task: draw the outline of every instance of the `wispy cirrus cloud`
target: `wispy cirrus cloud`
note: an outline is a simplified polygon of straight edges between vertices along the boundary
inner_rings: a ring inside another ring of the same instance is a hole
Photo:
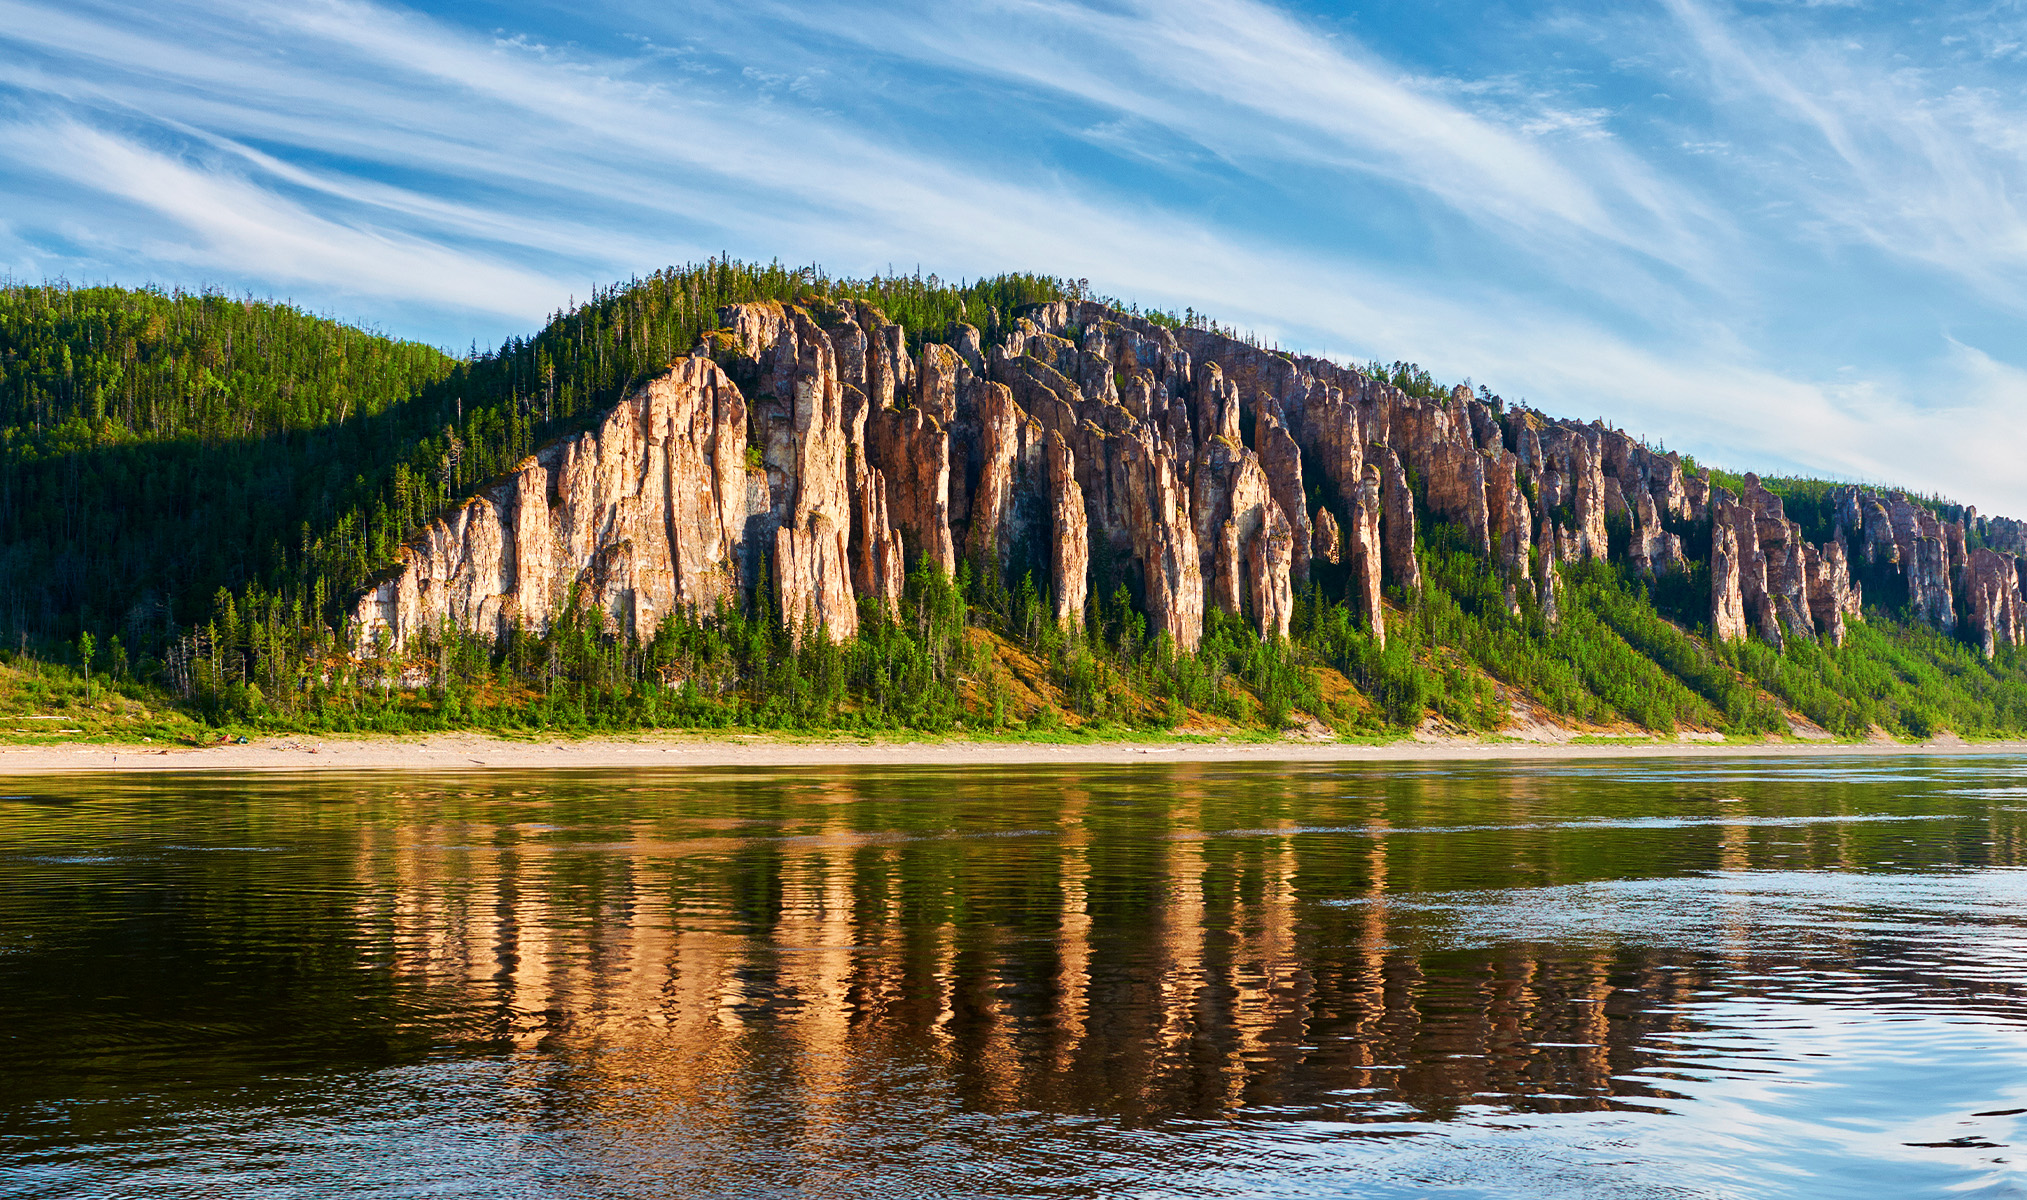
[[[90,225],[70,221],[76,240],[109,256],[135,250],[148,261],[261,279],[283,285],[342,283],[344,290],[372,295],[399,292],[409,298],[481,310],[525,312],[551,302],[554,282],[535,273],[452,250],[427,238],[333,220],[262,185],[254,178],[216,165],[168,155],[72,120],[57,118],[45,124],[20,123],[0,128],[0,153],[35,166],[61,183],[131,207],[146,222],[127,243],[104,241]],[[278,171],[276,176],[301,181],[302,172]]]
[[[1817,237],[1856,239],[1881,252],[1929,265],[2011,307],[2027,307],[2027,211],[2019,200],[2027,190],[2027,114],[2016,80],[2002,88],[1948,51],[1948,33],[1935,28],[1925,60],[1910,55],[1899,39],[1876,34],[1794,37],[1792,28],[1740,21],[1699,0],[1665,0],[1707,66],[1713,101],[1760,130],[1759,164],[1772,186],[1793,199],[1815,223]]]
[[[1697,194],[1655,174],[1602,129],[1596,113],[1536,103],[1495,117],[1459,103],[1446,91],[1472,91],[1406,71],[1347,38],[1330,36],[1271,5],[1245,0],[1131,0],[1113,7],[1048,0],[999,0],[985,6],[908,5],[871,12],[851,5],[795,4],[768,9],[771,17],[813,28],[872,52],[1016,84],[1039,94],[1061,94],[1159,129],[1255,176],[1294,168],[1370,175],[1407,188],[1469,220],[1548,242],[1544,250],[1603,242],[1690,272],[1709,269],[1707,235],[1721,233],[1722,219]]]
[[[1291,345],[1353,357],[1411,357],[1569,415],[1600,416],[1718,462],[1896,481],[2027,513],[2014,419],[2023,377],[1982,335],[1992,307],[1958,303],[1980,266],[1992,297],[2006,294],[2011,250],[1972,251],[2010,229],[2006,103],[1997,94],[1904,71],[1888,81],[1927,113],[1896,118],[1868,84],[1881,64],[1688,0],[1649,10],[1602,9],[1495,31],[1447,61],[1405,52],[1406,41],[1252,0],[1082,5],[1035,0],[870,9],[824,4],[608,9],[592,16],[529,8],[506,30],[363,0],[173,0],[148,8],[0,0],[0,263],[18,272],[77,272],[271,289],[450,345],[522,331],[593,283],[722,250],[859,271],[920,265],[950,275],[1033,268],[1076,274],[1142,302],[1207,307]],[[1847,260],[1852,245],[1904,264],[1896,277]],[[1986,170],[1953,190],[1939,186],[1957,163]]]

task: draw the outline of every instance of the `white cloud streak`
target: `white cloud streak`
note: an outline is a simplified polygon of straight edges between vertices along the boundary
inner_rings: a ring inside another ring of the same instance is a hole
[[[1897,481],[2027,513],[2027,487],[2012,465],[2027,448],[2004,411],[2027,397],[2027,375],[1961,346],[1942,351],[1943,408],[1883,373],[1811,381],[1761,364],[1753,332],[1711,299],[1750,290],[1744,231],[1703,182],[1667,174],[1613,133],[1609,116],[1501,118],[1275,9],[1237,0],[1090,8],[1047,0],[933,8],[901,17],[802,7],[796,28],[1003,93],[1016,121],[1035,120],[1033,97],[1086,107],[1125,130],[1149,124],[1240,172],[1247,198],[1272,210],[1286,174],[1381,181],[1478,229],[1482,245],[1524,265],[1497,278],[1431,269],[1409,279],[1327,232],[1246,228],[1046,162],[999,157],[1001,126],[978,129],[971,153],[958,155],[805,104],[817,84],[754,91],[652,69],[653,59],[530,46],[356,0],[279,5],[196,0],[144,12],[0,0],[0,96],[1,252],[19,268],[73,256],[407,306],[426,303],[529,325],[589,283],[724,249],[860,271],[917,262],[950,276],[1035,267],[1085,275],[1150,304],[1204,306],[1295,345],[1427,361],[1570,415],[1598,415],[1719,462]],[[1847,113],[1806,91],[1780,99],[1848,163],[1869,161]],[[1743,43],[1709,12],[1672,0],[1708,59]],[[1725,69],[1764,93],[1774,82],[1751,56]],[[1546,303],[1529,282],[1552,274],[1569,302]],[[1975,195],[1964,211],[2001,211]]]
[[[1716,100],[1754,123],[1786,152],[1766,163],[1770,186],[1796,201],[1819,221],[1827,236],[1855,239],[1885,254],[1930,266],[2016,310],[2027,310],[2027,216],[2018,199],[2027,190],[2027,108],[2018,104],[2018,87],[2002,89],[1969,83],[1959,63],[1947,60],[1922,66],[1907,59],[1891,41],[1876,50],[1841,38],[1796,39],[1725,16],[1700,0],[1663,0],[1708,65]],[[1800,136],[1784,139],[1780,117]]]
[[[554,284],[541,276],[454,252],[425,239],[331,221],[243,177],[172,158],[73,121],[59,120],[47,124],[0,127],[0,151],[26,163],[35,163],[75,187],[126,202],[168,225],[130,247],[149,260],[289,284],[340,284],[349,292],[383,295],[399,291],[412,298],[495,312],[525,312],[548,301]]]

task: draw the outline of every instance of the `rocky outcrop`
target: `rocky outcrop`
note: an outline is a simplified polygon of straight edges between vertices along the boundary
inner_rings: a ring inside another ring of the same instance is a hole
[[[1313,533],[1307,510],[1300,449],[1281,418],[1278,402],[1268,400],[1258,407],[1255,440],[1262,468],[1267,478],[1270,493],[1289,528],[1292,539],[1292,559],[1287,573],[1294,581],[1307,580],[1310,574],[1311,545]]]
[[[1816,633],[1807,590],[1807,574],[1798,526],[1786,518],[1783,500],[1764,489],[1755,475],[1746,475],[1743,502],[1750,511],[1756,528],[1758,553],[1764,578],[1763,593],[1759,601],[1768,611],[1760,617],[1762,626],[1776,621],[1785,636],[1813,640]]]
[[[1561,531],[1557,539],[1562,558],[1567,561],[1607,557],[1609,543],[1606,525],[1607,509],[1605,480],[1593,443],[1600,435],[1594,427],[1547,425],[1535,431],[1540,463],[1536,476],[1541,505],[1553,513]]]
[[[2003,517],[1991,517],[1977,519],[1987,548],[2027,559],[2027,522]]]
[[[1251,540],[1248,555],[1250,600],[1261,635],[1284,638],[1288,635],[1294,611],[1294,592],[1290,581],[1296,539],[1289,522],[1278,504],[1270,504],[1266,508],[1262,526]]]
[[[1514,454],[1502,448],[1486,459],[1486,494],[1491,553],[1495,563],[1509,579],[1527,574],[1528,552],[1533,543],[1533,514],[1517,478],[1519,460]]]
[[[860,466],[854,463],[854,530],[849,545],[853,571],[852,579],[854,592],[860,597],[874,597],[888,613],[898,612],[906,580],[907,562],[903,540],[890,519],[887,500],[888,490],[885,477],[878,469]]]
[[[1327,508],[1319,508],[1313,519],[1312,558],[1336,565],[1343,561],[1343,537],[1337,521]]]
[[[1216,364],[1206,364],[1198,381],[1193,410],[1197,429],[1209,431],[1200,438],[1193,468],[1191,503],[1206,590],[1206,606],[1238,614],[1250,611],[1262,632],[1271,632],[1275,614],[1248,601],[1254,597],[1292,595],[1293,527],[1276,496],[1260,455],[1244,445],[1240,436],[1240,404],[1237,384],[1224,378]],[[1301,502],[1299,453],[1283,463],[1284,489],[1299,506]],[[1261,538],[1290,538],[1285,550],[1270,551],[1258,545]],[[1278,431],[1278,419],[1269,414],[1262,418],[1270,437]],[[1265,580],[1252,575],[1256,564],[1278,576]]]
[[[2019,562],[2013,555],[1982,548],[1967,552],[1962,577],[1970,627],[1979,637],[1986,659],[1994,657],[1999,646],[2020,646],[2027,643],[2027,608],[2023,608]]]
[[[1841,542],[1833,538],[1820,548],[1804,543],[1805,571],[1811,616],[1817,630],[1835,646],[1843,646],[1847,633],[1846,619],[1858,617],[1861,611],[1860,590],[1850,577],[1846,552]]]
[[[572,600],[601,607],[617,627],[648,637],[664,615],[683,609],[706,610],[738,595],[742,544],[755,514],[746,461],[747,406],[740,391],[717,365],[703,358],[685,358],[664,375],[636,389],[591,431],[552,444],[430,526],[400,552],[399,572],[370,588],[354,607],[354,630],[362,646],[385,640],[399,651],[420,631],[437,631],[444,624],[496,638],[518,622],[539,631]],[[761,479],[758,508],[765,509],[765,479]]]
[[[1087,600],[1090,553],[1086,511],[1082,491],[1077,483],[1071,451],[1061,435],[1052,431],[1047,435],[1048,489],[1051,518],[1051,566],[1057,623],[1074,627],[1082,625]]]
[[[1728,500],[1719,499],[1714,508],[1711,569],[1712,575],[1711,622],[1712,638],[1721,641],[1737,641],[1746,637],[1748,628],[1743,588],[1742,556],[1737,529],[1729,511],[1732,506]]]
[[[1890,566],[1904,584],[1909,611],[1916,618],[1948,633],[1954,630],[1956,618],[1954,579],[1967,568],[1968,559],[1962,523],[1942,521],[1933,510],[1902,492],[1880,492],[1858,487],[1843,487],[1832,492],[1831,503],[1838,539],[1847,545],[1849,558],[1868,567]]]
[[[1421,592],[1421,579],[1415,551],[1416,539],[1414,499],[1401,462],[1391,449],[1378,447],[1380,469],[1382,473],[1384,558],[1386,573],[1396,585],[1411,595]]]
[[[829,336],[803,310],[790,308],[778,324],[769,318],[752,322],[775,337],[771,346],[748,342],[761,367],[765,387],[753,409],[772,500],[771,510],[775,525],[773,574],[782,618],[798,636],[820,629],[836,640],[854,635],[858,619],[850,542],[854,528],[883,540],[890,534],[883,511],[876,516],[866,509],[879,503],[870,479],[854,480],[852,464],[862,421],[847,423],[847,411],[864,412],[866,398],[840,378],[835,348]],[[863,562],[875,553],[868,548],[859,555]]]
[[[1372,637],[1384,646],[1385,628],[1383,605],[1383,565],[1386,552],[1381,533],[1385,502],[1382,497],[1382,472],[1376,464],[1367,463],[1357,489],[1352,493],[1345,560],[1350,570],[1349,597]]]
[[[969,513],[967,552],[978,572],[988,578],[1003,578],[1013,560],[1024,529],[1017,486],[1025,472],[1028,445],[1039,440],[1041,429],[1014,403],[1009,389],[1001,383],[983,382],[972,390],[972,408],[976,422],[978,470]]]
[[[1715,488],[1711,504],[1713,527],[1713,578],[1717,576],[1715,557],[1720,540],[1732,548],[1739,603],[1748,629],[1770,643],[1779,646],[1783,639],[1779,616],[1768,587],[1767,563],[1760,544],[1758,515],[1750,505],[1735,501],[1726,489]],[[1719,539],[1719,526],[1730,533],[1730,539]]]
[[[1537,603],[1544,619],[1550,626],[1559,622],[1560,590],[1559,563],[1563,560],[1557,544],[1558,538],[1555,525],[1544,512],[1540,515],[1534,563]]]
[[[1152,633],[1170,635],[1179,647],[1193,651],[1201,640],[1204,620],[1204,582],[1186,486],[1175,461],[1137,438],[1122,442],[1128,486],[1133,554],[1142,567],[1146,604]]]
[[[1431,445],[1422,456],[1427,468],[1426,487],[1428,505],[1431,511],[1449,519],[1463,531],[1468,546],[1482,557],[1492,556],[1491,523],[1486,494],[1485,456],[1473,442],[1445,440]]]
[[[901,533],[910,562],[924,555],[935,568],[954,577],[959,562],[951,529],[952,443],[948,428],[954,419],[956,398],[952,397],[952,417],[942,419],[920,404],[901,411],[890,408],[875,410],[868,421],[868,441],[872,460],[883,464],[889,482],[887,496],[892,526]]]
[[[1414,394],[1335,362],[1277,352],[1204,329],[1173,329],[1086,301],[1057,301],[989,317],[990,338],[968,324],[916,339],[866,302],[729,305],[697,352],[632,391],[589,432],[556,441],[429,527],[401,552],[400,567],[357,601],[360,644],[400,646],[445,623],[493,637],[519,622],[539,629],[571,603],[603,609],[613,628],[646,638],[668,614],[751,600],[761,580],[796,635],[851,636],[863,603],[897,610],[912,563],[1012,586],[1027,572],[1054,597],[1058,621],[1080,626],[1095,574],[1137,582],[1153,631],[1195,648],[1209,607],[1247,615],[1265,635],[1284,635],[1314,563],[1343,569],[1347,599],[1376,638],[1384,638],[1386,586],[1413,604],[1423,588],[1416,556],[1417,510],[1451,526],[1494,567],[1509,610],[1558,618],[1562,565],[1619,554],[1632,569],[1657,577],[1685,570],[1684,539],[1710,538],[1712,635],[1842,643],[1863,606],[1859,579],[1903,581],[1911,613],[1945,631],[1962,616],[1992,651],[2021,637],[2020,571],[2027,526],[1869,488],[1839,488],[1829,496],[1830,538],[1790,517],[1784,499],[1749,475],[1737,497],[1621,431],[1508,407],[1489,393]]]
[[[1709,472],[1706,470],[1694,475],[1683,474],[1682,481],[1686,506],[1685,516],[1692,521],[1702,521],[1707,517],[1710,489]]]

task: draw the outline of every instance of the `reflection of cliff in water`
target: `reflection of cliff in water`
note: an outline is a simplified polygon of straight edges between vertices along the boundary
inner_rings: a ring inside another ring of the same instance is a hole
[[[674,1104],[735,1130],[748,1104],[797,1108],[810,1128],[874,1090],[918,1087],[982,1110],[1209,1116],[1245,1107],[1336,1119],[1443,1116],[1473,1104],[1545,1110],[1637,1105],[1657,1092],[1628,1073],[1656,1062],[1654,1034],[1677,1028],[1683,1002],[1724,968],[1753,968],[1755,948],[1741,919],[1719,955],[1513,942],[1482,948],[1431,946],[1422,912],[1398,905],[1401,893],[1445,888],[1514,887],[1696,870],[1849,866],[1873,861],[1890,835],[1853,825],[1777,826],[1716,821],[1652,837],[1624,828],[1542,830],[1543,790],[1573,786],[1548,776],[1507,775],[1472,799],[1472,827],[1457,827],[1457,778],[1387,780],[1372,803],[1343,802],[1319,822],[1314,783],[1255,775],[1241,792],[1229,780],[1181,770],[1095,786],[1090,776],[1028,779],[1015,807],[1032,826],[965,835],[847,781],[766,791],[727,780],[708,792],[721,819],[645,814],[605,843],[573,841],[542,825],[432,819],[433,798],[419,797],[383,843],[359,846],[359,922],[387,940],[398,975],[483,1004],[498,1034],[525,1049],[571,1049],[598,1101],[641,1111]],[[1964,846],[2014,841],[1973,822],[1951,832]]]

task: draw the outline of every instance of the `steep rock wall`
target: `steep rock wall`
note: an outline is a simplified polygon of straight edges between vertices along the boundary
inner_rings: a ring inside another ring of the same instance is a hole
[[[1194,648],[1211,607],[1241,614],[1266,635],[1286,634],[1300,587],[1313,576],[1332,579],[1374,636],[1383,638],[1388,588],[1410,602],[1423,586],[1415,551],[1417,508],[1455,526],[1501,577],[1509,606],[1529,597],[1554,621],[1561,565],[1617,554],[1651,576],[1684,570],[1684,535],[1710,538],[1711,629],[1718,638],[1842,639],[1862,608],[1857,574],[1884,570],[1905,581],[1911,610],[1942,630],[1964,619],[1991,647],[2020,643],[2020,572],[2027,528],[1999,517],[1949,521],[1902,493],[1843,488],[1833,495],[1834,536],[1818,545],[1754,477],[1736,497],[1619,430],[1508,408],[1487,392],[1415,395],[1329,360],[1285,354],[1202,329],[1174,329],[1085,301],[1060,301],[992,317],[993,340],[966,324],[915,337],[866,303],[733,305],[721,311],[720,361],[696,353],[631,391],[592,431],[553,443],[429,527],[402,551],[400,569],[360,598],[354,614],[362,647],[450,624],[494,637],[517,621],[540,629],[573,597],[602,606],[616,626],[646,637],[665,615],[747,597],[764,577],[797,635],[850,636],[864,600],[895,609],[914,561],[951,574],[963,563],[1010,586],[1029,571],[1055,596],[1059,621],[1079,623],[1092,588],[1131,584],[1156,631]]]
[[[384,636],[395,649],[446,621],[463,630],[497,638],[516,622],[542,629],[577,591],[583,603],[600,605],[621,626],[648,637],[663,616],[682,607],[706,609],[739,593],[741,552],[757,516],[746,461],[748,412],[740,389],[710,360],[691,356],[631,394],[592,431],[551,444],[436,522],[400,552],[400,569],[362,595],[352,613],[359,642],[371,646]]]

